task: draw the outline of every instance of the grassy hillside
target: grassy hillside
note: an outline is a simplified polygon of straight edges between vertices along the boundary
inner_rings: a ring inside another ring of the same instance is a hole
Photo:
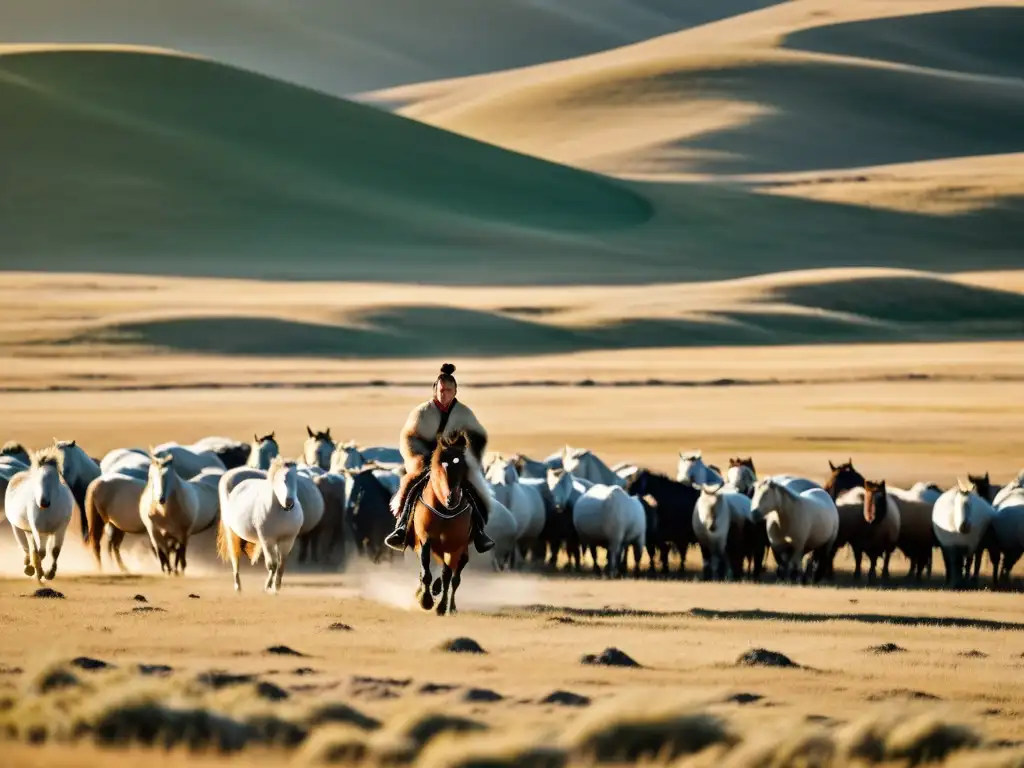
[[[627,44],[772,4],[775,0],[612,0],[550,0],[540,3],[529,0],[375,0],[368,2],[317,0],[291,0],[287,3],[262,0],[89,0],[47,0],[43,2],[0,2],[0,42],[117,43],[163,47],[189,52],[336,95],[455,76],[469,75],[572,57]]]
[[[381,278],[382,261],[360,269],[361,261],[384,254],[400,269],[403,259],[423,261],[427,272],[452,266],[429,263],[440,250],[486,247],[499,239],[529,242],[533,234],[589,233],[641,224],[652,212],[646,199],[610,181],[580,171],[521,156],[386,113],[206,61],[147,53],[100,51],[53,51],[0,56],[0,121],[5,127],[2,155],[5,195],[0,212],[0,262],[4,267],[81,268],[105,271],[244,273],[256,276],[310,274],[322,269],[335,276],[369,271]]]

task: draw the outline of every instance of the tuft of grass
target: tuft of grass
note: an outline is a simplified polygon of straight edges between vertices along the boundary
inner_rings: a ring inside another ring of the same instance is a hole
[[[588,763],[601,763],[674,760],[686,755],[698,753],[712,746],[722,744],[731,746],[739,742],[739,738],[721,718],[692,703],[656,706],[639,699],[634,703],[616,703],[599,709],[575,722],[563,733],[562,745],[573,759]]]

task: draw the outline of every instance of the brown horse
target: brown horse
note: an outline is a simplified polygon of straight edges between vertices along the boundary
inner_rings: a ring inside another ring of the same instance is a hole
[[[421,572],[417,598],[425,611],[434,607],[434,597],[440,595],[436,610],[438,616],[456,612],[455,595],[461,580],[461,574],[469,559],[472,531],[472,501],[467,476],[469,469],[466,459],[469,443],[468,437],[463,430],[451,435],[442,436],[433,452],[428,477],[413,505],[410,534],[414,539],[413,546],[420,556]],[[430,568],[432,556],[442,563],[442,574],[433,584]]]

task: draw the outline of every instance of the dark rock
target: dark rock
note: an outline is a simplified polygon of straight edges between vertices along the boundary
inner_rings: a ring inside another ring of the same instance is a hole
[[[418,690],[419,693],[424,694],[446,693],[455,690],[461,686],[453,684],[424,683]]]
[[[460,637],[445,642],[439,646],[439,650],[447,652],[460,653],[471,653],[482,654],[487,652],[474,640],[467,637]]]
[[[965,658],[987,658],[988,654],[975,649],[958,653],[958,656]]]
[[[624,652],[614,647],[608,647],[601,654],[597,655],[590,654],[584,655],[581,659],[581,663],[591,665],[600,665],[622,667],[633,667],[637,668],[642,666]]]
[[[870,647],[865,650],[868,652],[878,654],[886,654],[906,652],[906,649],[894,643],[889,642],[879,645]]]
[[[266,653],[280,655],[284,655],[300,657],[304,657],[307,655],[284,645],[277,645],[266,648]]]
[[[80,669],[90,671],[112,668],[113,665],[101,660],[83,656],[74,658],[69,664]]]
[[[339,622],[334,622],[328,626],[328,630],[335,631],[353,631],[353,628],[349,625]]]
[[[131,613],[139,614],[159,612],[166,612],[166,610],[162,608],[153,606],[147,606],[139,606],[132,608]]]
[[[794,662],[782,653],[759,648],[755,648],[748,651],[741,655],[737,660],[736,664],[743,666],[757,666],[781,668],[797,668],[800,666]]]
[[[301,667],[293,670],[292,674],[302,676],[316,674],[316,670],[306,667]]]
[[[256,691],[260,698],[271,701],[280,701],[289,698],[289,694],[284,690],[278,686],[272,683],[264,681],[257,682]]]
[[[554,704],[566,706],[577,706],[575,707],[588,706],[591,702],[591,698],[571,692],[559,690],[553,692],[540,701],[543,704]]]
[[[764,699],[764,696],[754,693],[740,692],[727,697],[726,701],[743,705],[755,703]]]
[[[39,693],[46,693],[60,689],[80,686],[81,682],[73,673],[66,669],[61,668],[57,668],[50,671],[44,676],[36,682],[36,687]]]
[[[141,594],[136,594],[133,599],[138,602],[140,602],[144,603],[148,602],[147,598],[143,595]]]
[[[49,587],[45,587],[36,590],[33,594],[33,597],[47,599],[64,599],[66,595]]]
[[[207,672],[197,675],[196,680],[202,684],[206,685],[215,690],[219,690],[231,686],[256,682],[256,676],[248,674],[234,674],[217,670]]]
[[[496,702],[504,700],[504,696],[492,690],[479,688],[470,688],[461,697],[463,701],[479,703],[490,702]]]
[[[200,599],[199,595],[194,593],[190,593],[188,596],[189,599]]]
[[[139,673],[143,675],[152,676],[164,676],[170,674],[173,670],[171,666],[159,664],[139,664],[137,667]]]

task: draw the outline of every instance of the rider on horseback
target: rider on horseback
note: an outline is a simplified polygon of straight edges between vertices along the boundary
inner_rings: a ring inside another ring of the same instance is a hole
[[[400,451],[405,463],[406,474],[402,478],[399,489],[391,501],[391,507],[398,520],[395,530],[384,542],[390,547],[401,552],[406,547],[410,511],[413,505],[407,503],[410,490],[419,484],[429,470],[431,457],[440,435],[465,430],[470,440],[470,450],[466,453],[470,468],[467,479],[474,503],[473,524],[473,540],[477,550],[483,553],[494,547],[494,542],[484,533],[484,527],[489,516],[491,496],[480,465],[488,439],[487,433],[470,408],[456,399],[457,384],[453,374],[456,366],[446,362],[435,380],[433,398],[416,406],[410,413],[400,435]]]

